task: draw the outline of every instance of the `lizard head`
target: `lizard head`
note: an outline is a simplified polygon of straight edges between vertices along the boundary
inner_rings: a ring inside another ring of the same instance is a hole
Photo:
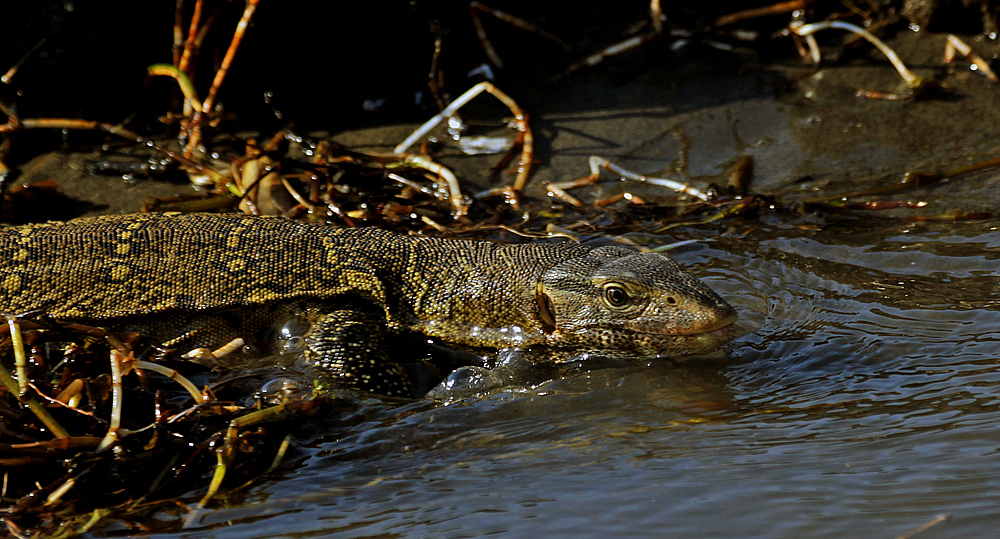
[[[641,253],[625,246],[604,246],[593,249],[586,255],[561,262],[545,272],[536,286],[538,314],[549,345],[559,348],[629,357],[677,356],[709,351],[732,338],[736,311],[706,285],[685,272],[669,257],[656,253]]]

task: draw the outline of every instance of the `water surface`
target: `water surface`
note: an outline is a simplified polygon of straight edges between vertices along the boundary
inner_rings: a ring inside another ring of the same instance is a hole
[[[966,537],[988,533],[1000,517],[1000,342],[995,329],[1000,326],[1000,232],[993,223],[908,223],[872,220],[815,231],[776,222],[738,238],[726,235],[675,254],[737,307],[746,333],[717,354],[680,362],[662,361],[576,372],[534,387],[519,387],[443,405],[424,402],[396,406],[369,400],[320,440],[300,448],[284,470],[245,493],[217,504],[180,537],[403,537],[558,536],[895,537],[945,514],[950,518],[919,537]]]

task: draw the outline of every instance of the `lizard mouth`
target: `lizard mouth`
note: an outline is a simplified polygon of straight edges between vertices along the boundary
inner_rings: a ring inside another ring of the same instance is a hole
[[[718,348],[727,342],[731,341],[736,335],[737,326],[734,320],[727,320],[725,324],[706,331],[702,331],[683,334],[661,334],[652,336],[652,348],[658,348],[657,355],[666,355],[678,357],[708,353]]]
[[[666,332],[639,334],[639,348],[649,347],[650,351],[655,350],[657,356],[661,355],[682,356],[707,353],[732,340],[736,335],[737,327],[735,314],[721,318],[716,324],[681,333],[670,333]]]
[[[716,314],[715,319],[694,327],[689,333],[694,335],[701,334],[709,334],[728,331],[733,332],[738,318],[736,311],[731,307],[726,304],[725,309],[721,309]]]
[[[722,326],[708,331],[692,334],[691,335],[696,337],[700,335],[703,335],[707,337],[713,337],[724,338],[725,340],[729,340],[736,335],[736,321],[730,321]]]
[[[680,357],[711,352],[735,337],[737,329],[736,316],[726,316],[711,326],[701,328],[697,331],[680,332],[628,330],[621,327],[613,328],[591,328],[586,332],[576,335],[575,339],[561,341],[556,347],[581,349],[623,358]]]
[[[730,333],[735,331],[735,327],[737,320],[737,315],[734,313],[728,313],[712,321],[695,325],[688,327],[671,327],[660,324],[656,325],[626,326],[626,329],[640,335],[646,335],[662,337],[687,337],[694,338],[699,336],[703,336]]]
[[[736,328],[737,314],[733,313],[722,317],[714,324],[710,326],[699,331],[692,332],[692,334],[712,334],[722,332],[734,333]]]

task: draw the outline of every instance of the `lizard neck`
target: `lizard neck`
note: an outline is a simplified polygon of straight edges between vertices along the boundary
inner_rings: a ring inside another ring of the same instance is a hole
[[[481,347],[524,347],[545,343],[545,327],[540,319],[535,295],[538,282],[547,269],[564,258],[562,246],[557,244],[508,245],[485,242],[472,244],[470,249],[456,250],[433,238],[410,238],[409,264],[402,279],[403,289],[392,295],[400,300],[401,323],[409,329],[453,343]],[[582,249],[578,246],[569,246],[571,251]]]

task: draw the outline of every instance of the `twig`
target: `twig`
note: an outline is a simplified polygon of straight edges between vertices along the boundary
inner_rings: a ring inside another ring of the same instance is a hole
[[[48,495],[43,505],[44,506],[51,506],[58,502],[62,496],[68,492],[76,483],[76,477],[71,477]]]
[[[182,69],[176,66],[167,64],[152,64],[147,69],[147,73],[152,76],[167,76],[173,78],[177,81],[179,88],[184,96],[186,103],[185,107],[189,106],[196,110],[202,109],[202,103],[198,97],[192,82]]]
[[[649,11],[652,27],[657,34],[661,34],[663,29],[663,22],[665,19],[665,15],[663,14],[660,0],[651,0],[650,2]]]
[[[178,66],[182,57],[183,42],[184,42],[182,26],[183,19],[183,15],[182,11],[184,0],[176,0],[175,7],[175,12],[172,37],[173,36],[172,56],[173,64]]]
[[[20,129],[67,129],[98,130],[134,140],[142,140],[137,134],[121,127],[101,122],[78,119],[56,118],[33,118],[16,121],[8,115],[8,123],[0,125],[0,133],[7,133],[16,131]]]
[[[24,404],[53,434],[57,438],[69,438],[68,432],[49,414],[48,410],[32,397],[25,396],[22,397]],[[21,380],[17,380],[11,376],[8,370],[0,364],[0,383],[13,395],[23,395],[21,385],[22,379],[26,388],[27,378],[27,373],[19,368],[18,375]],[[9,327],[12,333],[12,344],[15,340],[14,333],[17,333],[16,341],[21,341],[19,324],[10,324],[11,316],[7,315]]]
[[[281,403],[280,405],[253,412],[232,420],[221,443],[221,447],[216,447],[217,464],[210,484],[206,493],[201,499],[195,509],[185,518],[185,527],[191,525],[210,500],[218,491],[221,486],[228,467],[231,463],[234,446],[240,429],[261,422],[268,421],[284,412],[286,405]]]
[[[626,39],[610,46],[579,61],[572,64],[553,78],[560,78],[586,67],[593,67],[600,63],[606,58],[624,53],[637,48],[644,44],[660,37],[660,34],[653,30]]]
[[[118,438],[120,426],[123,394],[122,385],[122,373],[121,364],[124,354],[116,349],[112,349],[110,355],[112,383],[112,412],[108,432],[95,451],[99,453],[113,445]]]
[[[729,14],[718,18],[714,22],[714,26],[723,26],[749,19],[770,15],[786,13],[805,8],[810,3],[810,0],[793,0],[776,3],[772,5],[748,9]]]
[[[221,183],[226,180],[223,175],[186,157],[161,146],[133,132],[122,127],[101,122],[79,119],[57,118],[33,118],[21,120],[11,110],[0,103],[0,112],[8,116],[8,123],[0,125],[0,133],[8,133],[17,131],[21,129],[67,129],[96,130],[108,133],[146,145],[160,152],[176,161],[181,165],[202,174],[211,177],[216,183]]]
[[[975,70],[979,71],[991,81],[995,83],[1000,83],[1000,80],[990,67],[989,63],[972,50],[972,48],[956,36],[949,34],[946,39],[945,54],[945,62],[948,63],[954,61],[955,53],[958,52],[963,56],[971,63]]]
[[[57,438],[70,438],[69,434],[48,412],[38,401],[31,397],[25,397],[25,404],[28,408],[52,433]],[[18,383],[2,365],[0,365],[0,381],[9,392],[13,395],[18,394]]]
[[[42,46],[46,42],[47,38],[43,38],[31,48],[5,73],[0,78],[0,83],[9,84],[11,80],[21,66],[26,62],[28,58]]]
[[[432,172],[443,178],[448,186],[454,216],[459,217],[465,214],[467,209],[464,199],[459,186],[457,178],[451,170],[433,161],[427,157],[411,154],[402,154],[402,160],[397,164],[388,164],[385,168],[392,168],[396,166],[419,168]]]
[[[826,21],[815,23],[805,24],[800,21],[793,21],[789,26],[790,30],[797,35],[804,37],[810,36],[816,32],[827,29],[839,29],[855,33],[870,42],[884,54],[896,69],[909,87],[913,89],[920,87],[924,80],[911,72],[892,49],[878,38],[859,26],[843,21]],[[813,59],[818,58],[818,50],[815,46],[815,41],[810,41],[809,45],[813,52]]]
[[[433,197],[441,200],[445,199],[441,195],[440,191],[433,190],[394,173],[388,173],[387,177],[399,183],[417,191],[425,195]]]
[[[590,156],[589,163],[592,178],[598,177],[602,168],[620,175],[624,178],[664,187],[692,196],[704,201],[709,200],[709,195],[698,189],[677,181],[664,178],[649,177],[632,172],[598,156]]]
[[[165,376],[178,383],[187,390],[196,404],[200,404],[204,402],[204,398],[202,394],[192,382],[175,370],[163,366],[155,363],[140,360],[134,362],[133,365],[135,368],[153,371]]]
[[[18,389],[17,393],[18,397],[23,397],[27,390],[28,383],[27,362],[20,328],[17,318],[7,313],[6,317],[8,324],[15,363],[15,373],[17,380]]]
[[[194,45],[200,21],[203,4],[203,0],[196,0],[190,23],[189,22],[188,36],[184,44],[184,49],[183,54],[177,64],[178,68],[187,73],[190,60],[195,53],[196,49]],[[180,14],[180,6],[181,0],[178,0],[178,9],[175,18],[179,18]],[[180,29],[178,28],[175,33]]]
[[[230,66],[240,45],[249,22],[260,0],[247,0],[247,5],[234,33],[233,38],[213,81],[212,85],[202,106],[202,113],[207,114],[212,110],[218,90],[224,80]]]
[[[942,514],[935,517],[926,523],[912,530],[906,532],[896,537],[896,539],[911,539],[917,535],[939,524],[948,520],[950,516]]]
[[[394,149],[394,154],[402,154],[444,119],[452,116],[463,106],[484,91],[492,95],[508,107],[514,116],[514,123],[517,130],[521,132],[522,148],[516,176],[512,189],[514,193],[513,200],[516,204],[516,194],[523,190],[530,175],[531,166],[533,162],[533,136],[528,121],[528,117],[514,100],[491,83],[487,82],[480,82],[472,87],[456,99],[447,107],[422,125]],[[457,202],[455,198],[457,191],[452,191],[453,207]]]
[[[487,13],[514,26],[533,33],[554,42],[567,51],[571,49],[563,40],[531,23],[514,15],[489,7],[477,1],[472,1],[469,6],[472,22],[478,38],[491,62],[499,68],[503,68],[503,63],[488,37],[479,17],[479,12]]]

